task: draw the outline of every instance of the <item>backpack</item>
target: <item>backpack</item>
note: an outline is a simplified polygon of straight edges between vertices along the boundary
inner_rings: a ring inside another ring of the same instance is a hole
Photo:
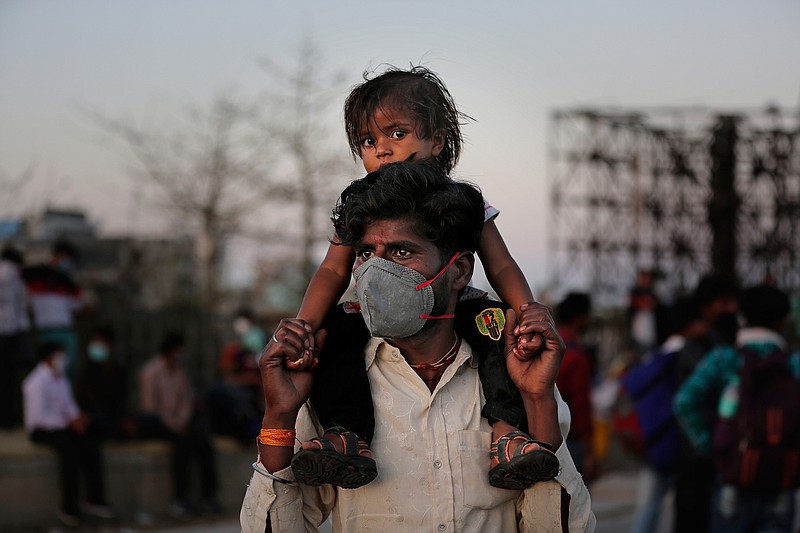
[[[793,374],[787,363],[789,356],[788,351],[777,348],[766,354],[760,354],[752,349],[740,348],[739,352],[744,361],[739,374],[738,403],[735,414],[729,417],[720,416],[715,425],[712,444],[715,465],[723,483],[729,484],[763,494],[774,494],[800,487],[798,468],[800,460],[800,381]]]
[[[645,454],[648,462],[654,469],[663,474],[669,474],[674,470],[679,446],[679,437],[678,428],[672,407],[672,403],[677,387],[677,352],[668,352],[658,349],[649,360],[629,370],[622,378],[622,385],[633,404]]]

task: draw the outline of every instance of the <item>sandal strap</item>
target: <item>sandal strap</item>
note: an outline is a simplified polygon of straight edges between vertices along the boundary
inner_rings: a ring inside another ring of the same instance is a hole
[[[510,461],[514,458],[524,454],[524,449],[527,444],[535,444],[552,452],[552,445],[541,441],[534,440],[528,434],[518,430],[514,430],[500,437],[491,444],[490,454],[498,459],[500,463]],[[510,456],[508,452],[510,441],[524,438],[524,441],[516,447],[513,453]]]
[[[315,437],[308,440],[308,442],[313,443],[318,445],[321,450],[326,451],[335,451],[335,447],[330,441],[329,439],[322,437]]]
[[[324,431],[324,434],[333,433],[337,435],[341,439],[345,456],[357,456],[361,455],[371,457],[371,451],[369,445],[355,433],[341,426],[332,426]],[[324,440],[328,440],[323,437]]]

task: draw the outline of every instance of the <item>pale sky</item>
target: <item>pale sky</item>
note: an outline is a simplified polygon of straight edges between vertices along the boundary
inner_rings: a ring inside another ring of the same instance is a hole
[[[341,107],[347,88],[359,81],[361,72],[387,62],[399,66],[421,63],[441,75],[462,110],[477,120],[464,128],[468,142],[454,175],[476,182],[502,213],[497,223],[511,250],[535,288],[546,281],[546,224],[547,216],[546,137],[549,113],[554,109],[581,106],[703,106],[732,109],[761,107],[771,103],[796,109],[800,98],[800,2],[789,0],[755,2],[748,0],[545,2],[412,1],[400,2],[311,1],[303,2],[170,0],[0,0],[0,177],[17,175],[33,164],[34,181],[21,201],[0,201],[0,219],[49,204],[60,207],[83,207],[108,233],[128,230],[133,199],[124,159],[101,141],[81,110],[89,109],[135,119],[190,105],[206,106],[219,93],[254,94],[266,87],[268,79],[256,62],[261,57],[281,58],[296,55],[299,43],[308,37],[317,44],[330,70],[342,70],[349,78],[336,105]],[[344,155],[348,152],[343,131],[340,142]]]

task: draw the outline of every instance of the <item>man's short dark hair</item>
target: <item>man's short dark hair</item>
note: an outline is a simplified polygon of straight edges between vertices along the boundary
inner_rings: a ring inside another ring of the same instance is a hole
[[[185,337],[179,332],[168,332],[162,339],[160,344],[159,353],[162,355],[170,354],[185,346]]]
[[[77,260],[78,254],[76,247],[68,239],[60,238],[55,241],[52,247],[52,251],[54,254],[58,254],[66,256],[73,260]]]
[[[790,311],[790,301],[786,293],[771,285],[759,285],[747,289],[743,292],[741,300],[741,310],[749,327],[763,327],[775,330],[788,315]]]
[[[675,300],[667,309],[665,326],[667,330],[667,334],[677,334],[682,332],[693,322],[700,318],[700,313],[699,308],[695,299],[689,296],[678,296]]]
[[[696,305],[700,308],[711,303],[720,298],[729,297],[738,298],[740,291],[737,282],[731,277],[719,274],[711,274],[704,277],[699,281],[694,294]]]
[[[588,294],[580,292],[571,292],[559,303],[556,310],[557,321],[562,324],[569,324],[578,317],[590,315],[591,309],[591,299]]]
[[[2,252],[0,252],[0,258],[4,260],[10,261],[18,266],[22,265],[24,261],[22,253],[17,249],[10,245],[3,248]]]
[[[446,256],[465,250],[473,251],[477,249],[484,223],[483,199],[479,189],[471,184],[451,179],[432,166],[420,163],[398,162],[384,166],[361,179],[353,181],[342,193],[333,212],[332,219],[338,240],[344,245],[353,246],[361,240],[368,225],[375,220],[410,217],[415,232],[422,237],[429,240]]]
[[[39,345],[37,352],[37,357],[39,361],[43,361],[59,351],[65,351],[65,345],[62,343],[54,341],[46,341]]]

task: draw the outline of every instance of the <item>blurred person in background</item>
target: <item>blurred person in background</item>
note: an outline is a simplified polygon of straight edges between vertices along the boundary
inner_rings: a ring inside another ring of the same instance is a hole
[[[233,321],[233,329],[238,338],[224,346],[219,362],[220,379],[208,394],[208,405],[213,431],[218,434],[231,436],[250,445],[260,432],[261,417],[263,412],[263,397],[258,360],[266,341],[263,329],[259,327],[251,310],[242,307],[236,314]]]
[[[712,461],[714,468],[714,485],[710,511],[710,532],[715,533],[791,533],[794,520],[795,492],[800,484],[798,461],[800,454],[800,352],[792,352],[781,332],[790,310],[789,298],[783,291],[771,285],[759,285],[743,291],[740,302],[746,325],[737,332],[735,344],[719,344],[702,359],[694,371],[678,390],[675,399],[675,415],[689,441],[698,453]],[[703,405],[716,405],[715,417],[710,419]]]
[[[189,500],[190,462],[193,458],[200,469],[201,497],[201,511],[213,515],[221,513],[221,509],[217,499],[217,485],[216,460],[209,430],[201,419],[196,408],[195,395],[182,364],[185,351],[185,341],[180,333],[168,333],[163,337],[158,354],[141,369],[139,377],[140,411],[137,422],[142,437],[164,439],[172,444],[171,462],[174,500],[170,508],[170,514],[176,518],[187,518],[197,512]]]
[[[735,280],[723,275],[709,274],[700,280],[693,294],[700,320],[694,334],[687,337],[684,346],[678,354],[677,365],[678,387],[690,376],[699,362],[716,345],[733,345],[738,327],[737,320],[739,288]],[[678,459],[675,472],[674,529],[676,533],[692,532],[706,533],[709,529],[711,499],[715,472],[713,463],[708,456],[700,453],[693,447],[681,429]],[[704,411],[706,420],[713,421],[716,416],[716,404],[710,403],[695,407]]]
[[[656,294],[654,286],[656,277],[655,271],[648,269],[642,269],[637,272],[635,282],[629,293],[628,312],[629,335],[636,358],[657,347],[665,338],[665,308]]]
[[[0,428],[9,429],[19,424],[21,420],[21,401],[19,390],[22,375],[29,370],[31,365],[30,348],[28,344],[29,321],[26,290],[21,276],[21,269],[23,265],[23,255],[13,247],[5,247],[0,255]]]
[[[587,483],[596,476],[594,456],[591,395],[592,381],[592,356],[583,341],[583,336],[588,326],[591,315],[591,297],[585,293],[571,292],[556,307],[557,330],[564,342],[566,347],[558,373],[556,384],[571,412],[572,424],[566,443],[579,473],[583,476]]]
[[[33,321],[36,328],[38,342],[42,343],[51,341],[61,343],[65,348],[67,359],[67,368],[66,375],[70,379],[74,376],[77,360],[77,339],[74,327],[74,312],[84,304],[81,289],[74,277],[78,252],[72,244],[64,240],[59,240],[53,246],[49,263],[31,266],[23,270],[23,275],[29,294]]]
[[[73,396],[70,384],[66,377],[66,353],[63,345],[53,342],[44,342],[39,349],[39,363],[23,382],[25,428],[34,443],[52,447],[58,455],[61,496],[61,506],[56,513],[59,519],[65,526],[76,527],[80,522],[80,511],[99,518],[113,518],[114,515],[105,498],[104,473],[101,452],[97,442],[87,435],[88,418],[79,408]],[[85,480],[87,493],[86,502],[79,502],[81,472]]]
[[[663,503],[669,491],[673,489],[675,469],[678,457],[679,441],[679,431],[672,406],[678,383],[677,368],[678,355],[685,345],[687,339],[702,334],[702,325],[694,299],[690,297],[679,297],[669,308],[667,315],[668,338],[659,348],[646,354],[642,362],[625,373],[621,379],[622,388],[633,404],[643,440],[645,467],[640,471],[638,500],[631,533],[651,533],[657,530]]]
[[[136,428],[128,410],[128,381],[125,369],[114,350],[114,334],[110,327],[98,326],[91,331],[85,352],[85,357],[79,366],[76,381],[76,399],[80,407],[90,418],[89,432],[101,440],[110,439],[120,440],[136,435]]]

